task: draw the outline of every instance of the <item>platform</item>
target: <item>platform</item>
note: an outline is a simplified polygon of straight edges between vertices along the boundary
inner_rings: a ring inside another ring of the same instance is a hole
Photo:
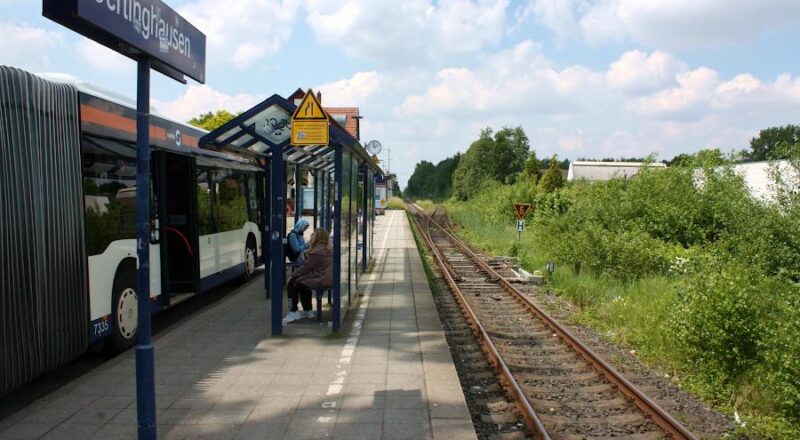
[[[378,217],[375,228],[375,260],[373,270],[364,277],[358,309],[350,311],[340,337],[329,337],[328,324],[306,319],[285,327],[285,336],[269,337],[269,301],[264,300],[263,281],[260,277],[249,282],[236,293],[155,338],[158,439],[475,439],[475,432],[405,213],[391,210]],[[133,350],[117,357],[0,422],[0,439],[136,439],[135,367]]]

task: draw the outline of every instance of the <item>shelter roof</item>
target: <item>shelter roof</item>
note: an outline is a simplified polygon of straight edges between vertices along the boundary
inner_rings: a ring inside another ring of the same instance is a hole
[[[370,159],[370,157],[356,138],[332,118],[330,122],[330,144],[323,146],[291,146],[291,116],[296,108],[294,102],[275,94],[220,127],[201,137],[199,145],[204,148],[230,152],[248,157],[265,158],[271,156],[273,145],[281,148],[288,161],[313,169],[332,169],[334,165],[333,153],[337,147],[345,148],[369,163],[374,168],[380,170]]]

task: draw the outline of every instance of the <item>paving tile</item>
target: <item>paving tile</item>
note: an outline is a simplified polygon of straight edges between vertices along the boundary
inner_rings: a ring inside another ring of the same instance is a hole
[[[32,411],[21,419],[21,422],[26,423],[61,423],[74,415],[74,414],[80,410],[76,408],[64,408],[40,407]]]
[[[471,420],[441,419],[432,419],[433,437],[434,440],[477,440],[477,437],[475,429]]]
[[[17,423],[0,432],[0,439],[5,440],[18,440],[37,439],[56,427],[56,423]]]
[[[337,420],[337,423],[375,423],[379,424],[383,422],[384,416],[384,409],[380,408],[374,409],[375,408],[363,409],[342,408],[339,413]]]
[[[234,437],[235,440],[253,440],[276,439],[282,439],[288,428],[289,424],[288,422],[267,423],[250,423],[248,422],[241,426],[241,427]]]
[[[415,424],[411,425],[406,423],[384,423],[381,439],[392,440],[428,440],[433,438],[429,424]]]
[[[419,408],[415,409],[407,408],[386,408],[384,412],[384,423],[387,424],[395,423],[400,424],[427,424],[429,419],[426,410]]]
[[[315,423],[299,424],[291,423],[283,437],[286,440],[294,440],[317,439],[321,438],[332,437],[334,432],[335,427],[335,423]]]
[[[103,425],[107,423],[120,413],[123,411],[127,411],[127,409],[100,409],[96,408],[92,409],[85,408],[75,414],[66,421],[69,423],[84,424]]]
[[[89,438],[100,429],[100,426],[88,424],[83,424],[72,423],[68,424],[60,424],[41,438],[43,440],[84,440]]]
[[[106,425],[99,428],[89,439],[106,440],[129,440],[137,438],[137,425]]]
[[[385,406],[385,393],[376,393],[378,394],[354,395],[345,395],[342,401],[340,415],[347,410],[358,409],[383,409]]]
[[[356,439],[361,440],[380,440],[382,433],[382,424],[378,423],[337,423],[333,435],[333,439],[352,440]]]

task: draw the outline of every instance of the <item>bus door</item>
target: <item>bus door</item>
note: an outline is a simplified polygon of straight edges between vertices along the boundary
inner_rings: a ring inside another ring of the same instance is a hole
[[[199,292],[199,253],[198,236],[195,162],[194,158],[162,151],[154,151],[155,178],[158,197],[158,227],[161,259],[162,287],[164,296],[163,305],[169,305],[186,297],[190,294]]]

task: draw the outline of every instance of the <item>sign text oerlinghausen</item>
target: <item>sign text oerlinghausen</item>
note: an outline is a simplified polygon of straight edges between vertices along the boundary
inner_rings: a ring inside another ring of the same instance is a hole
[[[156,63],[161,63],[202,83],[205,82],[205,60],[206,36],[160,0],[45,0],[43,14],[48,17],[94,40],[128,56],[135,55],[128,47],[139,51],[147,55]]]

